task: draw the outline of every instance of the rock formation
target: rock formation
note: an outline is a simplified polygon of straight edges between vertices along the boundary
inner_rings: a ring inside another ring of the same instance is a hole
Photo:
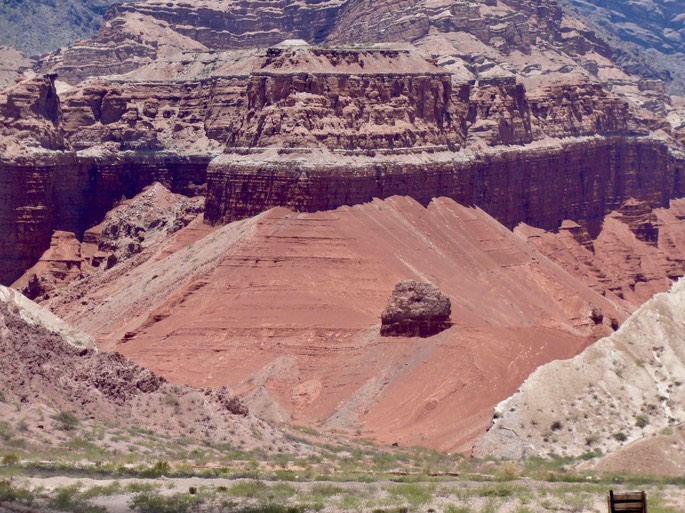
[[[576,223],[564,220],[558,234],[548,233],[522,225],[516,227],[515,232],[536,246],[538,250],[547,255],[575,277],[606,297],[635,308],[642,304],[655,294],[669,288],[672,281],[683,275],[683,259],[680,247],[683,238],[680,222],[685,214],[685,202],[681,199],[671,201],[668,208],[652,209],[643,203],[630,200],[604,218],[601,230],[593,241],[585,229]]]
[[[574,358],[542,366],[525,381],[518,392],[495,407],[495,417],[489,431],[475,444],[474,455],[515,458],[534,455],[578,455],[599,449],[600,453],[614,453],[635,441],[657,435],[665,428],[676,426],[685,420],[685,395],[682,385],[685,359],[683,341],[685,337],[682,312],[685,302],[685,284],[682,280],[675,284],[670,292],[657,294],[634,313],[615,334],[599,341]],[[637,471],[645,464],[650,464],[646,461],[633,461],[630,466]]]
[[[628,72],[650,79],[659,79],[665,83],[673,94],[683,94],[685,90],[685,75],[682,70],[685,62],[685,23],[683,19],[681,6],[676,2],[665,0],[646,0],[638,2],[625,2],[618,0],[601,1],[593,0],[565,0],[562,5],[572,7],[569,11],[579,13],[598,34],[612,47],[615,58]]]
[[[463,450],[487,423],[491,406],[513,392],[530,370],[551,359],[572,356],[597,338],[613,331],[640,302],[685,272],[682,205],[672,199],[685,195],[685,103],[669,96],[661,82],[628,75],[612,59],[610,49],[581,21],[566,14],[554,0],[457,1],[453,0],[214,1],[147,0],[114,7],[96,36],[41,59],[38,74],[0,91],[0,283],[15,283],[93,335],[107,350],[115,348],[177,381],[202,386],[229,385],[280,420],[295,420],[389,440]],[[401,344],[378,336],[377,318],[394,283],[407,277],[437,284],[450,298],[460,328]],[[504,376],[494,388],[480,368]],[[359,277],[355,288],[349,288],[349,275]]]
[[[451,303],[449,298],[445,296],[433,285],[429,283],[418,283],[412,280],[405,280],[397,283],[381,317],[382,323],[380,332],[382,336],[427,337],[437,334],[452,326],[451,317]]]
[[[42,303],[82,329],[93,333],[104,350],[114,349],[175,382],[211,388],[226,385],[239,394],[255,414],[353,434],[359,429],[367,437],[386,442],[419,443],[450,450],[468,450],[471,440],[487,427],[493,405],[509,395],[536,366],[553,358],[568,358],[596,339],[613,331],[612,320],[621,323],[629,311],[587,287],[481,210],[461,206],[443,197],[424,207],[409,197],[396,197],[319,213],[299,213],[279,208],[217,228],[195,220],[165,240],[158,239],[139,254],[76,280]],[[426,338],[397,339],[379,336],[379,317],[396,282],[408,278],[440,284],[441,291],[451,298],[452,316],[459,326]],[[483,369],[502,377],[495,388]],[[399,397],[405,406],[397,409]]]
[[[144,252],[145,248],[162,243],[201,214],[203,207],[203,198],[190,199],[186,196],[172,193],[161,184],[154,183],[133,199],[123,201],[108,213],[100,224],[85,231],[82,244],[71,232],[54,231],[50,247],[25,274],[11,285],[22,291],[27,297],[38,302],[44,301],[76,279],[83,279],[135,257],[138,265],[148,257]]]
[[[3,399],[0,403],[0,413],[3,419],[14,418],[19,405],[28,427],[23,436],[40,443],[52,429],[41,418],[61,412],[75,412],[82,422],[105,422],[133,427],[142,426],[164,436],[187,436],[190,432],[219,443],[229,442],[249,448],[263,445],[263,437],[278,439],[284,448],[291,444],[279,433],[250,415],[245,405],[226,388],[202,389],[170,384],[167,380],[117,353],[104,353],[96,351],[91,337],[68,326],[49,312],[12,290],[0,286],[0,389]],[[259,440],[253,434],[257,429],[260,433]]]

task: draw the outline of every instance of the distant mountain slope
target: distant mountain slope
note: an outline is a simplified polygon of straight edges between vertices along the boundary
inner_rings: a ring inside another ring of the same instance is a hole
[[[614,50],[616,59],[628,72],[647,77],[664,79],[671,93],[680,94],[685,93],[685,3],[679,0],[638,0],[634,1],[616,0],[563,0],[567,8],[572,7]]]
[[[104,13],[109,6],[127,0],[4,0],[0,5],[0,44],[14,47],[29,55],[41,54],[72,43],[76,40],[92,36],[98,29]]]

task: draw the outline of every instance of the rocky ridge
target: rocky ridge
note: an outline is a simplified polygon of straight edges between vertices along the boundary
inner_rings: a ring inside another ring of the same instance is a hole
[[[644,304],[612,335],[597,342],[572,359],[550,363],[537,369],[522,385],[517,393],[497,406],[492,426],[474,447],[474,455],[513,458],[536,455],[578,455],[599,449],[599,453],[616,453],[637,440],[646,439],[682,423],[685,413],[682,385],[685,330],[681,317],[685,295],[685,283],[681,280],[673,286],[670,292],[658,294]],[[631,466],[638,471],[644,462],[635,461]]]
[[[461,82],[457,76],[408,48],[319,49],[301,45],[281,45],[265,52],[245,51],[200,56],[147,66],[124,78],[92,81],[57,95],[53,76],[31,79],[8,91],[0,113],[4,117],[6,156],[1,164],[7,189],[17,191],[6,204],[1,225],[9,247],[21,247],[25,255],[1,253],[6,283],[19,277],[12,267],[26,268],[49,246],[51,230],[71,231],[80,239],[122,196],[131,197],[156,180],[178,193],[202,194],[207,186],[206,220],[214,223],[247,217],[277,204],[301,210],[325,209],[397,194],[411,194],[424,203],[439,194],[483,206],[509,227],[523,221],[552,230],[565,218],[596,225],[603,215],[633,195],[656,208],[680,192],[677,177],[682,163],[660,140],[634,136],[648,133],[649,125],[621,100],[589,82],[573,86],[548,84],[532,93],[509,77]],[[569,204],[545,205],[546,187],[577,183],[579,168],[586,184],[572,193],[555,196],[569,198]],[[527,181],[540,184],[522,204],[514,187]],[[549,181],[551,154],[561,161],[563,180]],[[621,167],[636,175],[618,181],[612,178]],[[35,184],[25,180],[27,166],[37,170]],[[23,208],[41,214],[24,219],[17,215]],[[655,181],[638,178],[647,171],[658,175]],[[15,228],[30,222],[31,238],[22,236],[30,231]],[[42,149],[33,160],[27,158],[37,147]],[[599,175],[593,176],[595,163],[601,162]]]
[[[629,310],[592,291],[477,208],[465,208],[446,198],[434,200],[426,209],[411,198],[396,198],[320,213],[297,213],[279,208],[221,227],[210,227],[197,219],[168,238],[143,249],[142,254],[72,282],[42,304],[95,336],[104,349],[116,349],[174,381],[212,387],[227,385],[240,394],[255,413],[278,422],[293,422],[325,430],[342,430],[390,443],[427,444],[447,450],[466,450],[490,419],[492,406],[511,392],[540,361],[572,355],[625,319]],[[452,299],[453,326],[429,338],[380,337],[378,317],[397,281],[408,278],[435,283]],[[494,366],[507,376],[507,382],[492,388],[490,379],[478,370]],[[406,392],[411,383],[422,383],[421,390]],[[481,302],[486,290],[491,301]],[[453,411],[462,412],[455,424]],[[513,291],[529,290],[525,297]],[[435,371],[436,365],[448,374]]]
[[[55,415],[60,412],[74,412],[82,422],[88,419],[131,426],[139,425],[165,436],[182,436],[190,433],[218,443],[227,442],[251,449],[261,444],[252,433],[256,429],[268,438],[274,437],[287,445],[281,434],[250,415],[245,405],[226,388],[200,389],[175,385],[117,353],[97,352],[91,337],[68,326],[48,311],[10,289],[0,286],[0,394],[0,411],[5,419],[15,419],[19,410],[24,419],[31,419],[25,436],[38,439],[50,432],[49,422],[40,422],[44,415]]]

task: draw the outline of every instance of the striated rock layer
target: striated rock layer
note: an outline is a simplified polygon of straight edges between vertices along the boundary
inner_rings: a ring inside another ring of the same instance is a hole
[[[367,159],[339,156],[334,163],[317,165],[294,158],[283,158],[272,153],[255,156],[217,157],[209,166],[206,214],[208,221],[215,223],[248,217],[272,206],[286,206],[302,211],[328,210],[346,204],[364,203],[375,197],[383,198],[398,194],[408,194],[426,205],[435,196],[450,197],[462,203],[482,207],[506,226],[514,228],[520,221],[545,229],[556,230],[564,219],[573,219],[587,226],[591,234],[596,235],[605,214],[619,207],[628,197],[640,198],[654,207],[666,205],[669,198],[680,193],[674,190],[674,178],[677,168],[664,145],[657,141],[620,138],[578,140],[523,150],[517,149],[473,155],[469,158],[459,154],[425,154]]]
[[[279,208],[221,227],[212,227],[195,220],[162,243],[145,248],[139,255],[72,283],[43,304],[96,337],[105,349],[115,349],[176,382],[214,387],[227,385],[238,392],[254,413],[273,419],[374,438],[387,443],[422,444],[447,450],[468,450],[470,441],[487,427],[494,404],[511,394],[532,369],[551,359],[570,357],[627,317],[627,309],[591,290],[478,208],[463,207],[446,198],[433,200],[426,209],[409,197],[396,197],[319,213],[298,213]],[[381,337],[378,319],[396,283],[404,279],[433,283],[451,300],[452,327],[428,338]]]
[[[579,223],[594,237],[604,216],[631,197],[646,202],[651,207],[665,206],[669,198],[683,194],[680,174],[684,164],[662,139],[646,137],[648,126],[618,98],[591,84],[552,86],[532,93],[509,77],[465,82],[414,51],[407,48],[327,49],[282,45],[264,52],[231,54],[177,63],[171,77],[199,69],[207,70],[203,79],[163,82],[148,79],[158,69],[141,70],[125,80],[91,81],[58,96],[53,76],[34,78],[8,90],[0,102],[6,156],[0,160],[0,183],[7,199],[0,206],[0,282],[11,283],[48,248],[53,230],[73,232],[79,238],[122,198],[130,198],[152,183],[159,180],[173,192],[194,195],[207,193],[204,219],[213,224],[249,217],[277,205],[300,211],[324,210],[407,193],[423,204],[440,195],[483,208],[509,228],[521,222],[553,231],[567,218]]]

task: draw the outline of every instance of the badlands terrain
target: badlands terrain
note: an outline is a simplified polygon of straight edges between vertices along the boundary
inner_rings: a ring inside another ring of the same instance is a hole
[[[27,30],[0,50],[0,441],[3,447],[0,498],[40,509],[107,508],[112,511],[215,509],[289,504],[292,508],[354,510],[600,510],[605,484],[625,482],[624,471],[640,474],[640,486],[677,485],[682,466],[683,381],[681,312],[685,266],[685,99],[682,94],[682,10],[674,2],[594,3],[547,0],[443,0],[217,1],[144,0],[107,6],[108,2],[58,4],[5,2],[1,23],[19,27],[56,8],[61,37],[51,47]],[[411,328],[381,332],[381,317],[398,281],[428,282],[451,301],[438,333]],[[681,505],[680,489],[654,490],[657,510]],[[327,485],[317,489],[312,480],[383,482],[374,489]],[[575,504],[552,481],[580,481]],[[536,482],[527,500],[511,482],[520,477]],[[638,27],[634,19],[657,8],[659,13]],[[138,480],[172,476],[167,487]],[[265,487],[259,478],[283,481]]]

